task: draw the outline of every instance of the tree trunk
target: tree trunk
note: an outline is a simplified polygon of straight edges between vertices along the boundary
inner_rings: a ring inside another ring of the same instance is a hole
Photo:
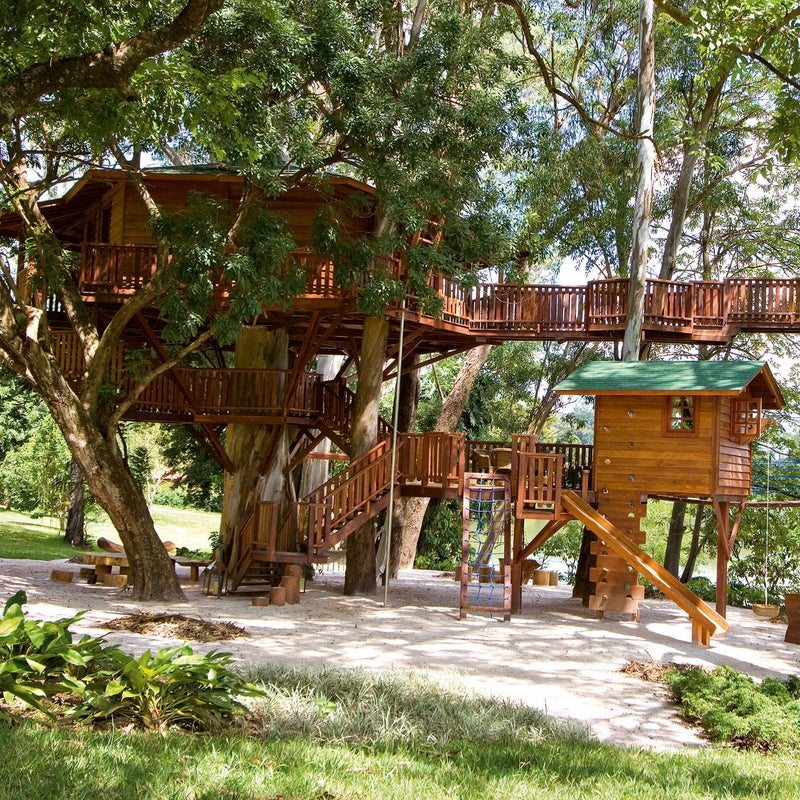
[[[71,487],[65,534],[65,541],[74,547],[81,547],[86,544],[85,529],[85,490],[83,477],[77,463],[73,457],[70,478]]]
[[[306,496],[326,482],[328,478],[329,468],[328,462],[321,458],[306,458],[302,465],[298,496],[301,498]],[[320,375],[322,381],[330,381],[335,377],[343,361],[343,356],[325,355],[318,355],[316,370]],[[325,438],[314,447],[311,453],[323,455],[330,453],[331,449],[331,443],[329,439]],[[317,431],[310,431],[311,435],[315,435]]]
[[[369,316],[365,318],[360,356],[357,387],[351,433],[351,459],[357,459],[374,447],[377,442],[377,425],[379,414],[379,404],[388,336],[388,321],[382,318]],[[346,548],[347,556],[344,590],[345,595],[373,595],[376,590],[376,557],[374,520],[370,520],[347,538]]]
[[[260,475],[260,465],[274,426],[235,423],[228,426],[226,437],[226,451],[235,468],[235,473],[225,473],[224,483],[223,506],[220,527],[226,560],[236,556],[236,539],[242,526],[253,507]],[[236,368],[288,369],[288,334],[286,330],[271,331],[261,327],[250,327],[245,329],[236,347]],[[271,475],[258,486],[259,499],[282,499],[283,478],[280,459],[275,458]],[[276,453],[280,456],[286,448],[284,430]]]
[[[421,498],[409,497],[395,497],[392,519],[392,536],[389,560],[389,577],[396,578],[400,568],[407,569],[413,566],[415,556],[416,546],[409,546],[407,532],[409,527],[413,530],[415,524],[418,531],[421,527],[421,519],[415,522]],[[402,374],[400,380],[400,393],[397,426],[398,432],[412,432],[415,424],[420,392],[420,372],[416,368]],[[412,355],[404,360],[404,366],[408,368],[413,367],[419,359]],[[423,505],[422,513],[423,517],[426,509]]]
[[[101,436],[92,420],[80,404],[73,401],[74,395],[61,393],[51,384],[56,391],[43,396],[71,451],[92,493],[109,516],[121,539],[130,568],[129,579],[133,587],[131,597],[134,601],[153,600],[168,602],[185,600],[172,563],[158,536],[142,491],[136,484],[118,449]]]
[[[676,577],[678,577],[680,566],[680,561],[682,542],[684,536],[686,503],[685,501],[677,501],[673,503],[667,540],[664,559],[664,566],[666,570]]]
[[[652,217],[653,177],[655,158],[654,130],[655,88],[653,18],[653,0],[639,0],[639,41],[640,61],[638,73],[638,133],[639,139],[637,163],[638,179],[635,202],[627,313],[627,323],[623,343],[623,361],[638,361],[641,341],[648,259],[649,231]]]
[[[704,507],[698,503],[696,508],[691,541],[689,552],[685,566],[680,578],[681,582],[685,583],[690,580],[693,576],[696,560],[700,552],[702,546],[701,537],[702,525],[704,513]]]
[[[573,598],[581,598],[583,606],[588,606],[589,602],[589,597],[594,593],[595,585],[589,578],[590,570],[594,563],[594,558],[591,553],[591,543],[596,540],[596,536],[589,529],[584,528],[580,551],[576,567],[575,581],[572,594]]]
[[[433,431],[439,432],[454,432],[472,390],[482,368],[488,359],[492,345],[480,345],[467,353],[451,389],[444,401]],[[400,545],[399,569],[412,568],[425,514],[431,498],[410,498],[403,523],[402,541]]]

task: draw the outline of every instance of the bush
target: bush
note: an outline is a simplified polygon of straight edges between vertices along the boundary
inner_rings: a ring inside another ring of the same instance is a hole
[[[462,538],[462,513],[460,501],[432,501],[426,512],[418,545],[414,566],[419,569],[452,569],[461,562]]]
[[[694,576],[685,584],[689,589],[701,599],[707,602],[713,602],[716,598],[716,586],[709,578],[702,576]]]
[[[681,712],[685,718],[699,723],[710,739],[716,742],[733,744],[747,749],[774,750],[800,747],[800,703],[798,697],[800,682],[796,676],[786,681],[766,678],[759,686],[750,676],[727,667],[720,667],[709,673],[699,668],[666,670],[665,678],[674,697],[681,706]]]
[[[83,614],[53,622],[40,622],[26,619],[21,606],[27,601],[24,592],[18,592],[6,604],[0,627],[0,690],[7,705],[0,707],[0,720],[13,721],[20,703],[52,717],[59,715],[81,721],[122,720],[139,724],[147,729],[162,732],[174,726],[200,730],[214,730],[239,718],[247,711],[238,696],[260,696],[263,692],[229,668],[233,656],[224,653],[194,654],[188,645],[160,650],[154,655],[147,651],[137,659],[112,646],[104,646],[102,639],[86,636],[76,643],[68,627]]]

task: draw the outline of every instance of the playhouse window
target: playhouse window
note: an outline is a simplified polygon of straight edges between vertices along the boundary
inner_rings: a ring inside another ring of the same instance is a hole
[[[668,415],[667,426],[668,431],[674,433],[694,433],[696,430],[696,409],[697,405],[693,396],[673,396],[668,399],[667,411]]]

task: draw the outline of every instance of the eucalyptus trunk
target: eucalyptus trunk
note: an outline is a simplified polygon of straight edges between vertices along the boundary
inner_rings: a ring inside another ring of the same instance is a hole
[[[655,97],[655,60],[653,23],[654,11],[653,0],[639,0],[639,50],[640,56],[637,99],[638,111],[638,145],[637,166],[638,180],[635,200],[632,244],[629,275],[627,322],[623,343],[623,361],[635,361],[639,359],[644,311],[650,227],[652,218],[653,189],[655,157],[654,129]]]
[[[228,426],[226,436],[226,452],[235,469],[232,473],[226,472],[224,479],[223,505],[220,531],[223,539],[225,560],[237,557],[237,537],[247,517],[253,509],[258,489],[258,499],[281,501],[284,497],[281,455],[285,456],[285,431],[281,431],[281,437],[267,477],[259,483],[262,471],[262,460],[274,426],[239,423],[233,423]],[[288,369],[288,335],[286,330],[271,331],[263,327],[247,327],[236,345],[235,366],[241,368]]]

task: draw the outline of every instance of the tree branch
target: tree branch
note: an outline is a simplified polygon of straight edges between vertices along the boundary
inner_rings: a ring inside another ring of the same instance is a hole
[[[134,72],[143,61],[176,47],[197,31],[208,17],[223,6],[223,0],[189,0],[184,8],[173,20],[159,28],[143,32],[120,42],[109,42],[103,50],[62,59],[54,58],[33,65],[20,74],[13,75],[0,85],[0,125],[7,126],[15,119],[25,114],[42,96],[67,89],[108,89],[113,88],[124,89]]]

